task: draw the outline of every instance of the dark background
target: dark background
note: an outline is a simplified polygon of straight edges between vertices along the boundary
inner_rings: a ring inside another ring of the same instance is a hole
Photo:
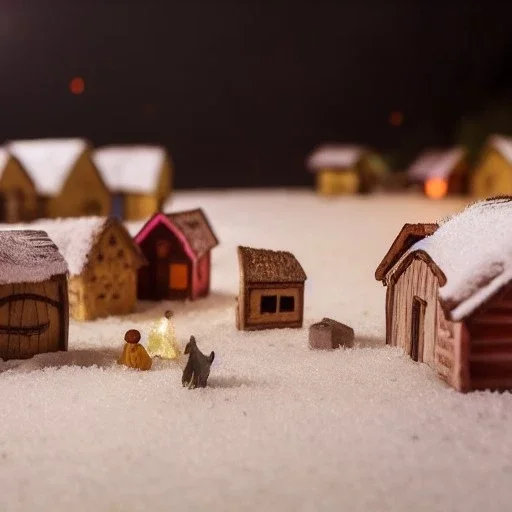
[[[333,141],[365,143],[381,150],[394,168],[402,168],[422,147],[471,140],[479,143],[488,130],[511,130],[512,40],[512,2],[491,2],[384,1],[330,2],[317,1],[275,2],[209,0],[96,2],[54,2],[43,0],[32,2],[0,1],[0,138],[5,139],[63,136],[85,136],[95,144],[153,142],[166,144],[176,165],[176,187],[291,186],[310,184],[313,178],[304,170],[304,157],[318,142]],[[69,88],[71,78],[78,76],[85,80],[84,94],[72,94]],[[404,119],[393,123],[391,112],[398,112]]]

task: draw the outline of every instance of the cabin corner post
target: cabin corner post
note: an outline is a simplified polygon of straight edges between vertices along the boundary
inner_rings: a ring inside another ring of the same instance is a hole
[[[67,279],[68,278],[64,277],[59,280],[59,294],[62,306],[61,307],[60,315],[61,317],[61,340],[60,344],[63,351],[68,351],[69,321],[69,309],[68,286]]]
[[[458,390],[462,392],[466,392],[470,391],[472,387],[471,383],[470,366],[470,333],[464,321],[459,324],[458,335],[459,363],[458,386]]]
[[[394,296],[394,281],[390,280],[387,287],[386,294],[385,314],[386,332],[386,345],[393,345],[392,335],[393,325],[393,318]]]

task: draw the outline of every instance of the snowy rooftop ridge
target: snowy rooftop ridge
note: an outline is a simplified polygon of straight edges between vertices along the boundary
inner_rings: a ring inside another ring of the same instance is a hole
[[[306,162],[307,168],[311,171],[316,171],[322,168],[347,168],[355,165],[367,149],[362,146],[356,145],[332,144],[326,144],[318,147],[311,153]]]
[[[8,151],[4,148],[0,147],[0,177],[2,173],[9,160],[10,156]]]
[[[164,147],[152,145],[144,145],[120,146],[107,146],[97,149],[93,153],[93,160],[107,186],[112,192],[137,193],[152,194],[157,190],[161,169],[168,155]]]
[[[88,146],[87,140],[78,138],[70,138],[68,139],[42,139],[11,141],[7,143],[5,147],[9,153],[18,159],[31,178],[38,192],[43,195],[52,196],[57,195],[60,191],[73,166]]]
[[[417,243],[411,248],[411,252],[422,250],[428,254],[446,276],[447,283],[439,289],[440,300],[451,310],[451,318],[456,321],[461,321],[512,280],[512,238],[510,234],[512,230],[512,198],[504,197],[480,201],[468,206],[461,212],[442,221],[437,231]]]
[[[505,159],[512,163],[512,137],[495,134],[489,137],[489,142],[490,146],[495,148],[498,152],[502,154]]]
[[[461,147],[454,147],[450,149],[429,149],[420,154],[416,160],[412,163],[407,172],[410,179],[423,181],[429,178],[435,178],[446,179],[465,155],[465,150]]]

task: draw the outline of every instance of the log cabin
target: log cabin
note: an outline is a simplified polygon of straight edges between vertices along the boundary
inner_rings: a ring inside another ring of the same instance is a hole
[[[386,343],[401,348],[415,360],[429,365],[450,385],[462,392],[485,389],[512,390],[512,242],[510,236],[512,221],[512,198],[500,197],[475,203],[440,224],[405,224],[376,270],[375,277],[387,287],[386,300]]]
[[[93,153],[93,160],[112,195],[112,206],[111,215],[127,220],[137,220],[147,218],[157,212],[162,210],[165,202],[170,197],[172,186],[173,164],[170,156],[164,148],[159,146],[132,145],[134,146],[108,146],[96,149]]]
[[[383,179],[386,174],[386,167],[383,160],[374,152],[362,146],[337,144],[326,144],[318,147],[311,153],[307,160],[306,167],[316,176],[316,189],[319,194],[329,196],[363,193],[371,192]]]
[[[302,267],[293,254],[285,251],[277,251],[239,246],[238,252],[240,279],[239,292],[237,302],[236,325],[239,330],[252,330],[293,327],[297,328],[302,327],[304,308],[304,284],[306,280],[306,275]]]
[[[167,299],[180,300],[194,300],[208,295],[210,290],[211,258],[211,250],[218,245],[218,240],[204,212],[200,209],[169,213],[157,213],[150,218],[134,238],[148,262],[147,266],[140,268],[138,283],[138,298],[149,300],[163,300]]]
[[[408,181],[412,184],[421,186],[426,196],[436,200],[450,195],[464,194],[467,190],[468,173],[469,169],[466,158],[466,150],[460,146],[448,149],[433,149],[427,150],[420,154],[407,170]]]
[[[68,323],[67,264],[57,248],[44,232],[32,230],[0,231],[0,358],[5,360],[29,358],[39,353],[66,350],[68,342]]]

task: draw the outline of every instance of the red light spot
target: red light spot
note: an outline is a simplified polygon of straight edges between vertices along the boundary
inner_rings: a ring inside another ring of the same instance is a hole
[[[389,123],[393,126],[397,127],[402,125],[404,120],[404,115],[402,112],[398,111],[392,111],[389,116]]]
[[[72,94],[78,95],[82,94],[85,90],[85,83],[82,77],[74,77],[70,82],[69,84],[69,88]]]

